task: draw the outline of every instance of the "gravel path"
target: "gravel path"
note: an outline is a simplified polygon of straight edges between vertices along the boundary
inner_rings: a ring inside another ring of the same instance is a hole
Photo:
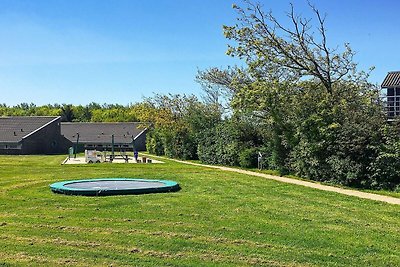
[[[398,198],[359,191],[355,190],[339,188],[337,187],[331,186],[300,180],[290,178],[271,175],[250,171],[228,167],[201,164],[178,160],[170,159],[171,160],[181,163],[198,166],[212,168],[227,171],[239,173],[260,177],[277,181],[292,184],[299,185],[321,190],[328,191],[361,198],[384,202],[397,205],[400,205],[400,198]],[[152,154],[151,157],[155,157]]]

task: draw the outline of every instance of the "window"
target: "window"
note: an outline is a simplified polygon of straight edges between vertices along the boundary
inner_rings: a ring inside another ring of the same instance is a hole
[[[396,116],[400,116],[400,88],[388,88],[387,91],[387,105],[388,117],[391,118],[392,118]]]
[[[21,147],[22,146],[18,144],[14,144],[10,143],[12,144],[0,144],[0,149],[20,149]]]

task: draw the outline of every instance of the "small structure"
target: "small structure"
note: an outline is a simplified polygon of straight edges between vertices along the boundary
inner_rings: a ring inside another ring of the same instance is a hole
[[[122,156],[127,151],[135,151],[133,150],[141,151],[146,150],[146,143],[145,145],[147,128],[143,127],[142,123],[135,122],[117,123],[76,123],[66,122],[61,124],[61,133],[67,142],[67,146],[74,146],[77,151],[91,150],[106,151],[119,152]]]
[[[393,71],[388,73],[381,85],[381,89],[386,89],[386,100],[387,116],[389,120],[391,120],[398,116],[400,116],[400,71]]]
[[[61,140],[60,125],[61,117],[51,116],[29,116],[24,117],[16,116],[10,117],[0,117],[0,154],[54,154],[62,152],[63,148],[60,144]]]

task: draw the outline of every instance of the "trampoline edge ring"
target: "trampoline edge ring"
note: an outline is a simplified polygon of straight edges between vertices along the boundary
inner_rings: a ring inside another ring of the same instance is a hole
[[[177,182],[169,180],[153,180],[147,179],[125,178],[101,178],[99,179],[92,179],[72,180],[57,182],[50,185],[51,191],[55,193],[70,195],[95,196],[119,195],[138,194],[143,194],[167,192],[172,192],[179,191],[180,187]]]

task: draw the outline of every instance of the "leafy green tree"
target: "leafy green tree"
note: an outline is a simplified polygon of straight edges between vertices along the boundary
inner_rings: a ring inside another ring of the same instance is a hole
[[[204,84],[211,86],[220,86],[231,93],[231,105],[235,116],[246,116],[261,129],[269,165],[282,173],[293,172],[303,177],[355,186],[373,187],[374,182],[379,184],[376,171],[372,166],[383,166],[390,160],[384,160],[382,148],[385,136],[382,130],[386,125],[382,107],[379,102],[379,94],[376,87],[368,82],[368,74],[358,70],[353,60],[354,53],[346,43],[342,52],[329,47],[325,26],[325,18],[315,6],[309,5],[317,22],[315,27],[310,19],[297,15],[292,4],[288,16],[290,24],[285,24],[277,19],[272,12],[265,13],[259,5],[245,0],[245,7],[233,6],[239,13],[238,23],[233,26],[224,26],[225,36],[235,43],[228,48],[228,54],[244,60],[247,66],[241,68],[235,67],[225,70],[212,68],[202,72],[198,76]]]
[[[87,106],[85,106],[79,105],[74,107],[74,114],[75,118],[74,119],[75,121],[84,122],[90,122],[92,118],[92,112],[87,104]]]
[[[75,118],[74,112],[73,109],[73,105],[69,104],[63,104],[61,107],[61,113],[62,121],[67,122],[72,122]]]
[[[400,127],[399,122],[395,122],[394,125],[388,125],[382,129],[384,138],[383,142],[379,145],[378,154],[370,166],[369,170],[371,174],[370,187],[377,189],[389,189],[393,190],[400,191],[400,166],[398,163],[400,160],[400,139],[399,134]]]
[[[151,140],[149,150],[154,150],[159,147],[163,147],[165,155],[175,158],[190,159],[197,159],[197,145],[194,131],[192,130],[189,118],[194,110],[201,104],[195,96],[177,95],[160,95],[158,94],[153,97],[145,99],[145,106],[148,110],[140,116],[145,116],[155,129],[156,133],[150,134],[152,139]],[[158,145],[153,142],[160,141],[161,139],[162,145]]]

